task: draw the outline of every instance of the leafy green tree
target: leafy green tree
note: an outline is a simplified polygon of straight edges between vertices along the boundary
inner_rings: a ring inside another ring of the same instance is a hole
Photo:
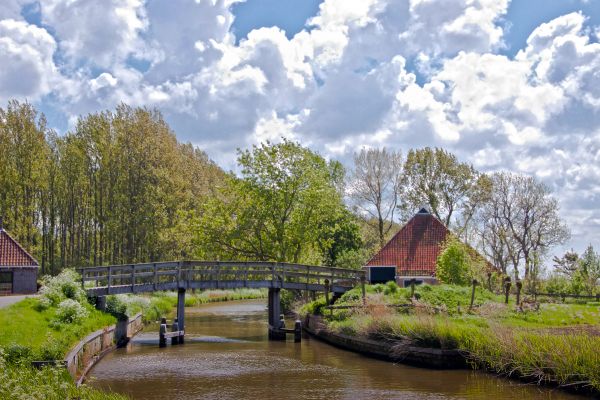
[[[436,277],[442,282],[452,284],[464,285],[468,284],[472,278],[473,274],[472,266],[473,262],[470,252],[467,246],[455,238],[450,238],[445,244],[442,251],[438,257],[436,264]]]
[[[340,187],[343,177],[341,165],[336,162],[328,162],[316,153],[293,142],[285,140],[278,144],[265,143],[245,151],[239,151],[238,162],[241,168],[241,177],[228,176],[221,188],[218,196],[208,199],[204,206],[204,212],[199,218],[197,229],[198,256],[228,259],[246,259],[250,260],[321,263],[324,257],[334,258],[340,250],[334,245],[354,235],[352,227],[345,223],[346,228],[336,231],[336,220],[343,219],[344,206]]]
[[[600,255],[594,251],[594,247],[590,244],[586,249],[579,260],[579,267],[577,272],[578,278],[581,282],[583,289],[588,295],[592,295],[598,292],[598,285],[600,277]]]
[[[356,217],[344,208],[340,208],[336,215],[332,215],[329,219],[323,221],[320,229],[322,233],[319,241],[319,245],[324,256],[324,265],[353,268],[358,268],[363,265],[357,265],[362,254],[361,250],[363,243],[360,233],[360,228],[356,222]]]

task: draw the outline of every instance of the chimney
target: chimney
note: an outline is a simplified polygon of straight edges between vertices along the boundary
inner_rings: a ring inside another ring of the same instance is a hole
[[[3,218],[4,217],[0,216],[0,231],[4,230],[3,229]]]

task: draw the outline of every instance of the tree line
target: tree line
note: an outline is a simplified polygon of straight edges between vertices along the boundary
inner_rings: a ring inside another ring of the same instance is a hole
[[[46,119],[29,104],[12,101],[0,113],[0,216],[4,217],[6,228],[41,261],[43,272],[54,273],[64,267],[139,262],[183,258],[295,262],[360,267],[421,207],[426,207],[461,239],[484,254],[502,273],[535,281],[540,274],[541,262],[552,247],[566,241],[570,232],[560,217],[558,203],[547,186],[532,177],[504,172],[484,174],[442,148],[411,149],[407,154],[387,149],[364,149],[354,154],[354,163],[347,172],[343,165],[295,142],[266,143],[238,152],[238,173],[222,171],[201,149],[179,142],[158,111],[121,105],[115,109],[80,117],[72,131],[60,136],[47,127]]]
[[[191,216],[206,196],[212,196],[213,185],[225,175],[204,153],[191,145],[178,143],[174,134],[157,111],[120,105],[115,110],[92,114],[79,118],[74,129],[61,137],[49,129],[45,117],[30,104],[11,101],[5,109],[0,109],[0,214],[4,219],[4,227],[39,260],[42,273],[55,273],[65,267],[138,262],[181,257],[191,252],[192,242],[188,235]]]

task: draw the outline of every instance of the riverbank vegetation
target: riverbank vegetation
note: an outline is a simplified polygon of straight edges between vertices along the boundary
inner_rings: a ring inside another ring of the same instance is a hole
[[[0,310],[0,388],[0,398],[13,399],[95,399],[117,400],[125,397],[114,394],[109,394],[83,386],[77,387],[68,372],[62,367],[47,366],[40,369],[32,367],[32,361],[47,361],[62,360],[67,352],[80,340],[90,333],[114,324],[116,320],[113,316],[96,310],[88,301],[84,291],[79,286],[79,278],[73,270],[65,270],[58,276],[44,279],[40,297],[26,299]]]
[[[148,295],[132,295],[128,294],[118,295],[112,295],[107,297],[107,312],[118,318],[122,318],[131,317],[140,312],[143,313],[142,317],[144,322],[154,322],[173,313],[174,310],[177,305],[177,292],[156,292]],[[186,293],[185,302],[185,307],[192,307],[215,302],[266,298],[268,293],[266,289],[256,289],[240,288],[242,289],[222,290],[210,290],[200,291],[195,293],[191,292]]]
[[[477,287],[474,307],[469,309],[471,288],[457,285],[418,286],[412,299],[410,288],[398,288],[393,282],[386,285],[367,286],[367,305],[362,308],[361,291],[357,288],[343,295],[335,306],[357,306],[357,308],[328,310],[322,298],[303,306],[299,312],[322,314],[330,330],[348,335],[393,342],[399,360],[407,345],[435,348],[460,350],[474,368],[483,368],[497,373],[542,383],[549,383],[600,392],[600,355],[597,351],[600,345],[600,304],[593,302],[586,304],[567,304],[557,303],[516,305],[513,298],[508,305],[503,303],[504,298],[481,287]],[[399,308],[400,304],[409,306]]]
[[[72,346],[88,334],[113,324],[117,321],[110,315],[96,310],[87,300],[86,294],[79,286],[77,274],[72,270],[65,270],[58,276],[46,279],[38,298],[29,298],[0,310],[0,344],[0,348],[3,349],[6,360],[10,362],[29,362],[33,360],[61,360]]]

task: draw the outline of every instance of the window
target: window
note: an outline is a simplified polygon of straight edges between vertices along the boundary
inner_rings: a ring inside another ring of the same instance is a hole
[[[11,294],[13,289],[13,272],[9,271],[3,271],[1,272],[0,273],[0,294]]]

